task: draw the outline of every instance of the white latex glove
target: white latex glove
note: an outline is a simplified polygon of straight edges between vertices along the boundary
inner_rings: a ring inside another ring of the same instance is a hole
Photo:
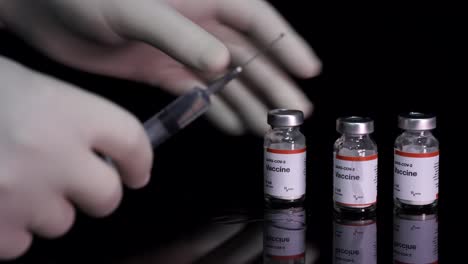
[[[260,0],[67,0],[15,1],[0,1],[0,23],[51,57],[66,64],[91,72],[135,80],[157,85],[177,95],[205,81],[207,76],[211,77],[225,70],[229,63],[236,64],[244,62],[258,47],[262,47],[283,32],[287,35],[274,49],[271,56],[258,58],[243,74],[243,78],[232,82],[219,97],[215,98],[207,116],[226,131],[239,135],[247,127],[261,134],[266,130],[266,113],[268,108],[281,107],[301,109],[308,115],[312,112],[312,105],[305,95],[291,80],[286,73],[286,70],[302,78],[312,77],[320,72],[320,62],[306,43],[269,4]]]
[[[46,237],[56,237],[65,233],[71,226],[74,220],[74,204],[89,214],[98,217],[108,215],[118,206],[122,195],[121,180],[130,187],[142,187],[149,179],[152,160],[152,152],[150,144],[141,124],[132,115],[111,103],[59,81],[34,72],[0,56],[0,250],[0,260],[17,257],[27,250],[34,234]],[[115,161],[119,173],[95,154],[97,152],[110,157]]]

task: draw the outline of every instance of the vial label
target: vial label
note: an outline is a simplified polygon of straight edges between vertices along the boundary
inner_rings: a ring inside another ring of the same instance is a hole
[[[334,201],[344,206],[357,207],[366,207],[376,203],[377,195],[377,154],[365,157],[345,156],[334,154]]]
[[[264,155],[264,192],[269,195],[279,197],[294,199],[299,198],[305,194],[306,180],[306,170],[305,166],[306,156],[306,148],[294,150],[287,150],[266,148]]]
[[[394,226],[394,234],[393,249],[394,260],[398,263],[437,263],[438,259],[438,224],[436,218],[429,219],[421,221],[421,220],[402,219],[396,218]]]
[[[333,239],[334,253],[334,264],[357,263],[364,263],[368,264],[377,263],[377,230],[376,221],[368,224],[355,224],[351,223],[347,224],[334,223],[334,235]]]
[[[409,153],[395,150],[394,161],[394,192],[395,198],[403,200],[407,203],[417,205],[429,204],[438,198],[439,172],[439,151],[428,153]]]

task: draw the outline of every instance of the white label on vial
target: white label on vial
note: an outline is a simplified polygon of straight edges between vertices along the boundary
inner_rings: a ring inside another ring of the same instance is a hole
[[[394,225],[394,239],[393,244],[394,260],[398,263],[438,263],[438,225],[437,220],[435,217],[431,219],[421,220],[416,220],[396,218]]]
[[[333,240],[334,254],[334,264],[361,263],[370,264],[377,263],[377,232],[376,221],[368,224],[355,224],[351,223],[347,224],[341,224],[334,222],[334,235]]]
[[[395,198],[402,200],[407,203],[417,205],[422,205],[429,204],[438,198],[439,172],[439,151],[428,153],[409,153],[395,150],[394,161],[394,194]]]
[[[305,194],[306,182],[306,170],[305,166],[306,156],[306,148],[294,150],[286,150],[266,148],[264,154],[264,191],[266,194],[280,198],[291,199],[295,199],[299,198]]]
[[[335,154],[334,163],[334,201],[344,206],[357,207],[366,207],[376,203],[377,195],[377,154],[365,157],[343,156]]]

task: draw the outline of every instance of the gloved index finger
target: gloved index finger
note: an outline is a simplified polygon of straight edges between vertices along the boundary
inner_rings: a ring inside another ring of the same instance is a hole
[[[136,3],[134,1],[118,0],[106,10],[106,17],[114,31],[121,36],[127,38],[145,42],[161,50],[173,58],[190,67],[203,71],[222,71],[229,63],[229,52],[222,42],[196,24],[162,1],[146,0],[141,0]]]
[[[300,77],[311,77],[315,75],[320,71],[321,65],[320,61],[312,49],[306,42],[272,6],[262,0],[240,0],[234,1],[228,0],[220,1],[219,12],[219,18],[225,23],[251,36],[262,45],[267,45],[282,33],[286,34],[284,38],[276,44],[272,51],[277,60],[281,62],[289,71]]]

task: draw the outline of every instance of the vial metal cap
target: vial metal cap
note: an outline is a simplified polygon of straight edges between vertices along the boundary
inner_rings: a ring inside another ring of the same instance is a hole
[[[292,126],[298,126],[304,123],[304,116],[303,112],[299,110],[287,109],[275,109],[269,111],[267,120],[268,124],[275,127]]]
[[[435,128],[436,128],[436,117],[433,115],[416,112],[411,112],[399,115],[398,122],[399,129],[400,128],[406,130],[431,130]]]
[[[374,123],[372,119],[367,117],[352,116],[348,117],[338,118],[336,122],[336,129],[339,133],[344,134],[369,134],[373,132],[374,130]]]

